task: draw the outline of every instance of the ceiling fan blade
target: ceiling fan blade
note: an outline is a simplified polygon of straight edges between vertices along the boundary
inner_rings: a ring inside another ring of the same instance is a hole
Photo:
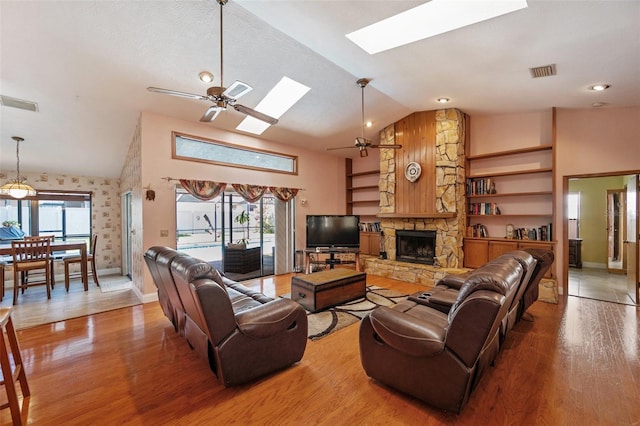
[[[206,96],[200,95],[183,92],[166,89],[159,88],[155,87],[148,87],[147,90],[153,92],[170,95],[194,99],[203,100],[211,100]]]
[[[200,119],[201,122],[209,122],[213,121],[222,110],[223,109],[216,107],[218,106],[210,106],[206,111]]]
[[[255,118],[265,122],[271,125],[274,125],[278,123],[278,119],[276,119],[267,115],[245,106],[237,104],[234,104],[233,107],[235,110]]]
[[[237,80],[223,92],[221,95],[233,99],[237,99],[249,92],[254,88],[245,83]]]
[[[402,145],[398,144],[381,145],[379,144],[369,144],[368,147],[374,148],[393,149],[398,149],[402,148]]]
[[[353,146],[346,146],[344,147],[327,148],[326,149],[327,151],[334,150],[347,149],[351,149],[355,147]]]

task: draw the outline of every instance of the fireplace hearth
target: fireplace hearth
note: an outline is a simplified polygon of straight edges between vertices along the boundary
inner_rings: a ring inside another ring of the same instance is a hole
[[[411,263],[418,263],[432,265],[434,264],[436,241],[436,231],[416,231],[396,230],[396,260]]]

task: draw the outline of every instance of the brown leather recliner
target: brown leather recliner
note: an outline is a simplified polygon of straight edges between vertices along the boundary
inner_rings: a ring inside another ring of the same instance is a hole
[[[553,263],[555,258],[553,251],[544,249],[532,248],[525,248],[524,250],[532,255],[537,261],[536,266],[528,286],[525,289],[520,299],[519,308],[517,319],[519,321],[530,306],[538,299],[539,293],[539,284],[541,280],[547,272]]]
[[[187,256],[179,256],[172,261],[170,267],[177,290],[186,312],[185,337],[189,343],[208,364],[225,386],[242,384],[298,362],[303,357],[307,339],[307,315],[303,307],[289,299],[273,299],[220,276],[209,263]]]
[[[448,314],[419,303],[418,299],[408,299],[392,307],[379,307],[361,320],[359,340],[361,361],[366,374],[382,383],[442,409],[459,412],[463,409],[472,390],[477,384],[485,369],[495,358],[499,345],[499,330],[514,297],[523,274],[523,269],[519,262],[512,258],[505,258],[500,261],[484,265],[469,274]]]
[[[553,262],[553,252],[545,249],[528,248],[504,253],[490,263],[505,257],[513,257],[524,267],[524,273],[516,294],[509,309],[509,313],[503,322],[502,331],[502,340],[520,319],[526,308],[538,298],[538,284]],[[456,275],[452,274],[444,277],[437,282],[435,287],[427,291],[419,292],[411,296],[422,299],[424,303],[447,314],[457,297],[459,290],[468,276],[472,271],[466,273]]]
[[[145,253],[144,258],[153,279],[153,281],[157,288],[159,303],[165,315],[174,324],[174,329],[184,336],[185,311],[179,296],[172,276],[170,270],[170,263],[178,256],[186,255],[168,247],[155,246],[148,249]]]

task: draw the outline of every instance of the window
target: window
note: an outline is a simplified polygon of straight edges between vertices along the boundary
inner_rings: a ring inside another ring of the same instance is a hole
[[[92,233],[92,221],[91,192],[84,192],[39,191],[35,197],[18,200],[5,196],[0,196],[0,221],[10,220],[18,222],[26,235],[55,235],[56,239],[64,241],[71,240],[84,240],[89,241]]]
[[[172,158],[177,159],[203,162],[220,165],[291,174],[297,174],[297,157],[283,154],[229,144],[221,142],[173,132]]]

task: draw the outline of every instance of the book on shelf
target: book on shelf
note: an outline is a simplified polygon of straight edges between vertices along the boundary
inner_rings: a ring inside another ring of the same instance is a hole
[[[479,195],[496,194],[495,182],[490,178],[467,178],[465,187],[466,195]]]
[[[381,227],[380,222],[360,222],[359,227],[360,231],[365,232],[381,232]]]
[[[499,215],[502,213],[496,203],[487,203],[483,202],[481,203],[470,203],[468,210],[470,215]]]
[[[551,223],[535,228],[514,228],[514,235],[513,239],[521,240],[544,241],[552,241],[552,224]]]

